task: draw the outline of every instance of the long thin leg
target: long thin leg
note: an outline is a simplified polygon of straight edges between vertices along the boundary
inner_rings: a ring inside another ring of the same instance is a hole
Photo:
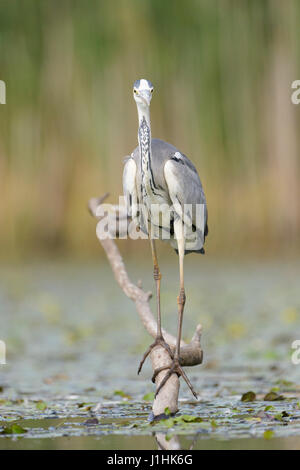
[[[157,333],[155,341],[149,347],[143,356],[138,369],[138,375],[141,370],[146,359],[154,347],[160,345],[166,349],[170,355],[171,359],[173,356],[171,350],[169,346],[165,341],[162,333],[161,324],[161,319],[160,296],[160,287],[161,275],[157,259],[156,247],[154,239],[150,238],[151,249],[154,269],[153,270],[154,278],[156,285],[157,314]]]
[[[196,399],[197,396],[188,378],[180,365],[180,345],[182,333],[182,329],[183,315],[186,298],[185,294],[184,281],[184,263],[185,241],[183,231],[183,225],[181,220],[177,220],[174,226],[177,241],[178,245],[179,265],[180,279],[180,290],[179,294],[177,298],[178,310],[178,324],[176,346],[175,353],[172,365],[157,389],[156,396],[173,373],[175,373],[183,377]],[[163,369],[163,368],[156,370],[153,378]]]
[[[156,285],[156,290],[157,312],[157,337],[162,337],[161,322],[161,318],[160,297],[160,289],[161,275],[157,259],[156,247],[155,240],[151,238],[150,239],[151,248],[153,263],[153,272],[154,278]]]
[[[176,345],[175,354],[174,358],[179,360],[180,352],[180,345],[182,333],[182,327],[183,315],[186,298],[185,294],[184,281],[184,238],[182,237],[178,242],[179,267],[180,277],[180,290],[179,294],[177,298],[178,310],[178,319],[177,340]]]

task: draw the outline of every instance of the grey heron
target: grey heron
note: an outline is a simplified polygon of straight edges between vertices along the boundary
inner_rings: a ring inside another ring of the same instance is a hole
[[[157,335],[155,340],[145,352],[139,366],[138,373],[140,373],[145,360],[155,346],[160,345],[168,351],[172,360],[171,366],[154,371],[153,381],[158,373],[164,369],[169,369],[157,389],[157,395],[173,373],[183,377],[196,398],[198,398],[188,378],[180,365],[180,346],[182,331],[183,313],[186,300],[184,281],[184,254],[191,252],[204,253],[203,245],[208,232],[207,221],[207,209],[205,196],[201,182],[196,169],[190,160],[174,146],[159,139],[151,139],[150,110],[150,104],[154,88],[151,82],[145,79],[135,80],[133,88],[133,94],[137,107],[139,125],[138,130],[138,145],[126,162],[124,167],[123,178],[123,189],[128,213],[134,222],[150,239],[156,287],[157,311]],[[180,288],[177,299],[178,309],[178,325],[175,352],[173,355],[169,346],[165,341],[162,333],[161,322],[160,292],[161,274],[158,263],[155,239],[160,238],[168,241],[176,251],[179,257],[179,266]],[[162,208],[162,213],[170,208],[166,223],[159,218],[154,220],[154,207]],[[197,206],[202,207],[201,216],[197,218]],[[158,228],[154,237],[152,227]]]

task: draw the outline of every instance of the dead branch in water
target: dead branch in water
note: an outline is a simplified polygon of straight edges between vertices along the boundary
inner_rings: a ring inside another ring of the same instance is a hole
[[[102,239],[97,233],[97,236],[104,250],[109,261],[116,280],[126,296],[130,298],[135,304],[137,311],[144,326],[148,333],[154,338],[156,337],[157,325],[149,305],[149,301],[152,295],[151,292],[145,292],[139,285],[135,285],[130,279],[126,270],[124,263],[117,246],[112,238],[108,238]],[[177,374],[173,374],[154,400],[152,409],[154,418],[164,414],[166,408],[168,408],[172,414],[178,412],[178,398],[180,382]],[[181,342],[180,363],[183,366],[194,366],[202,363],[203,355],[200,343],[202,328],[198,325],[190,343]],[[157,346],[152,350],[151,354],[152,370],[171,365],[171,361],[170,357],[166,350],[161,346]],[[107,197],[106,193],[103,197],[90,199],[88,206],[91,213],[96,219],[100,220],[98,213],[98,209]],[[166,341],[170,346],[173,351],[175,350],[176,338],[163,329],[163,334]],[[156,376],[155,383],[157,388],[164,377],[167,371],[163,370]]]

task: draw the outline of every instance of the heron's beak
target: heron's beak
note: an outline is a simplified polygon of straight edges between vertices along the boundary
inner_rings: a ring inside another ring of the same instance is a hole
[[[151,92],[147,90],[143,91],[141,91],[139,92],[139,96],[147,106],[150,106],[150,104],[152,96]]]

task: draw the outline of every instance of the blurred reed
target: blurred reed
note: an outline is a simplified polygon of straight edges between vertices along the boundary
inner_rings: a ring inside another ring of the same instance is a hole
[[[268,253],[298,249],[300,228],[299,154],[299,109],[290,100],[292,80],[300,79],[299,49],[300,5],[297,0],[236,1],[232,0],[90,0],[86,2],[79,0],[0,0],[0,79],[5,80],[7,88],[7,105],[0,105],[0,235],[1,257],[21,257],[39,254],[83,256],[90,257],[99,253],[94,224],[86,210],[87,200],[108,190],[115,201],[121,191],[123,157],[132,151],[137,142],[137,117],[132,95],[132,83],[136,78],[147,77],[155,84],[155,92],[151,108],[153,135],[171,142],[190,157],[199,170],[207,194],[210,232],[206,249],[211,253]],[[127,250],[143,250],[143,243],[132,244],[129,240]]]

